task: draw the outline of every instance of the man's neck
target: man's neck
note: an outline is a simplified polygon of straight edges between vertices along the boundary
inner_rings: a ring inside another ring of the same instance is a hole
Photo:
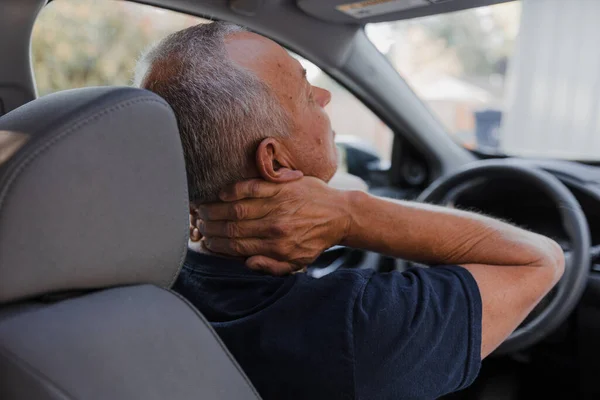
[[[225,256],[220,254],[214,253],[208,250],[202,245],[202,241],[196,241],[188,240],[188,249],[197,253],[210,255],[212,256],[226,259],[239,261],[243,263],[245,262],[245,257],[233,257]],[[307,270],[306,266],[302,269],[292,272],[292,274],[301,273],[305,273]]]
[[[201,241],[192,241],[192,239],[188,240],[188,249],[198,253],[206,254],[210,254],[210,252],[209,251],[204,249],[202,245]]]
[[[226,259],[239,261],[243,263],[245,262],[245,258],[241,257],[233,257],[227,256],[212,252],[204,247],[201,240],[197,241],[188,240],[188,249],[197,253],[210,255],[212,256]]]

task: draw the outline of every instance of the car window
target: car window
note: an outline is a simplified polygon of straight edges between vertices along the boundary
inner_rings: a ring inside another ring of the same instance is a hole
[[[54,0],[42,10],[33,29],[31,46],[33,67],[38,94],[42,95],[61,90],[88,86],[109,85],[131,85],[135,62],[143,50],[156,41],[175,31],[201,23],[210,21],[184,14],[127,1],[99,0]]]
[[[32,59],[38,93],[42,95],[61,90],[88,86],[109,85],[131,85],[135,63],[141,52],[154,42],[175,31],[201,23],[211,22],[208,20],[133,2],[105,0],[54,0],[42,10],[34,28],[32,38]],[[350,138],[362,140],[375,149],[384,162],[390,159],[393,132],[361,102],[348,91],[311,62],[294,54],[307,69],[307,76],[312,84],[328,89],[333,94],[333,101],[326,107],[340,141]]]
[[[498,129],[504,104],[507,67],[512,57],[519,28],[521,6],[520,1],[419,18],[366,25],[366,32],[370,39],[387,58],[416,93],[439,119],[453,138],[468,148],[492,151],[498,150]]]
[[[558,1],[516,1],[413,19],[367,24],[366,32],[370,39],[444,125],[449,135],[464,146],[486,153],[530,157],[556,158],[598,162],[600,158],[600,57],[597,41],[600,31],[597,16],[600,12],[600,1],[569,0],[568,4]]]

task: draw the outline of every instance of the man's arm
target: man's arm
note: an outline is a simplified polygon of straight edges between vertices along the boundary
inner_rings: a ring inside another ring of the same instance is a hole
[[[458,264],[469,270],[476,281],[482,298],[482,337],[481,356],[485,357],[498,346],[524,319],[531,310],[559,280],[564,268],[563,252],[556,243],[547,238],[481,215],[429,205],[385,200],[360,192],[338,191],[313,178],[304,178],[298,181],[279,185],[258,181],[241,182],[222,194],[223,203],[201,207],[199,229],[204,234],[206,247],[215,252],[240,256],[250,256],[247,263],[251,267],[277,272],[287,272],[312,261],[325,249],[336,244],[365,249],[401,258],[433,264]]]
[[[509,334],[520,324],[536,305],[560,279],[564,270],[563,252],[555,242],[545,237],[478,214],[415,203],[388,201],[360,193],[351,193],[351,227],[343,243],[351,247],[360,247],[397,257],[431,264],[460,265],[469,270],[476,281],[482,298],[482,358],[489,354],[504,341]]]

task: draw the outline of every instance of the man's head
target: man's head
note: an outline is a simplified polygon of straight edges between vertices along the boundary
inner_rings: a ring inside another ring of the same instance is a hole
[[[226,186],[240,180],[258,176],[274,182],[286,181],[299,175],[296,171],[328,181],[336,170],[337,161],[334,140],[329,119],[324,110],[331,96],[326,90],[312,86],[306,81],[305,72],[301,65],[280,46],[270,40],[234,25],[217,22],[199,25],[174,33],[156,45],[143,56],[136,69],[135,84],[161,95],[171,106],[177,117],[185,156],[190,199],[195,204],[215,201],[220,190]]]

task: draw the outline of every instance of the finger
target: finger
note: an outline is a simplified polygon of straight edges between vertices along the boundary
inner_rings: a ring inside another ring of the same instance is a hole
[[[260,239],[234,239],[215,237],[204,237],[203,242],[205,247],[212,252],[235,257],[245,256],[243,257],[252,256],[258,254],[264,254],[268,256],[274,256],[276,247],[272,245],[271,241]]]
[[[272,206],[261,199],[252,199],[250,200],[245,200],[228,203],[218,203],[204,204],[198,208],[198,212],[202,220],[207,221],[219,221],[227,220],[234,221],[256,219],[263,218],[272,210]]]
[[[196,227],[194,223],[193,224],[190,217],[189,233],[190,237],[192,236],[193,232]]]
[[[226,188],[219,194],[219,198],[223,201],[229,202],[249,198],[265,198],[275,196],[281,189],[281,185],[269,182],[259,179],[253,179],[236,183]]]
[[[270,274],[275,275],[287,275],[300,268],[288,262],[279,261],[268,257],[262,256],[254,256],[246,259],[246,264],[250,269],[263,271]]]
[[[190,240],[193,242],[199,242],[202,237],[198,228],[193,228],[191,231],[190,236]]]
[[[201,237],[200,232],[197,228],[197,217],[191,214],[189,216],[190,225],[189,228],[189,235],[191,240],[195,242],[199,240]]]
[[[254,220],[230,221],[204,221],[200,220],[198,224],[198,229],[202,235],[211,237],[234,238],[282,238],[289,229],[284,229],[280,224],[270,223],[259,218]]]

